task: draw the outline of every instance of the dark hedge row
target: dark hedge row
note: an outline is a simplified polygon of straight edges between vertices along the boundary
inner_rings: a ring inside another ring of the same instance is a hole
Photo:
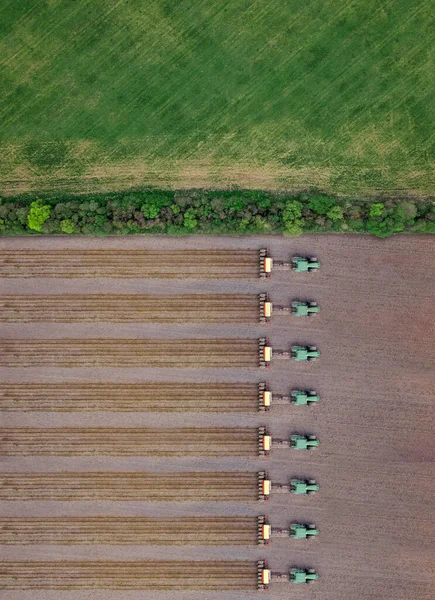
[[[431,199],[413,201],[389,199],[380,201],[373,201],[334,197],[314,193],[295,196],[261,191],[233,190],[194,190],[160,191],[148,189],[142,191],[57,198],[43,197],[38,198],[24,197],[2,199],[0,205],[0,231],[1,235],[44,234],[124,235],[129,234],[230,234],[283,233],[289,235],[297,235],[304,232],[331,232],[370,233],[380,237],[385,237],[400,232],[435,233],[435,202]]]

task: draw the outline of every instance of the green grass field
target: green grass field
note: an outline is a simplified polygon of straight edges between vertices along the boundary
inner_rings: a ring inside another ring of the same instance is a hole
[[[181,187],[238,185],[249,188],[298,189],[316,186],[328,192],[365,193],[388,190],[421,194],[434,193],[435,37],[432,0],[159,0],[3,0],[0,5],[0,138],[1,142],[0,191],[6,195],[30,190],[53,191],[111,190],[146,184]]]

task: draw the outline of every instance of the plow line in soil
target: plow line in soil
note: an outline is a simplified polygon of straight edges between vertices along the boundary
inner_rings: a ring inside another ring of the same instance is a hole
[[[0,433],[0,456],[35,456],[40,455],[63,456],[89,456],[98,455],[121,456],[154,456],[158,457],[175,456],[181,457],[198,456],[231,456],[254,457],[258,456],[258,429],[254,427],[166,428],[127,428],[105,427],[80,428],[76,427],[50,428],[23,428],[3,428]]]
[[[142,383],[138,384],[78,383],[22,383],[0,383],[0,411],[36,411],[71,412],[99,411],[118,412],[228,412],[252,413],[258,411],[258,385],[247,383]]]
[[[230,367],[239,368],[258,367],[259,363],[258,339],[217,338],[213,339],[175,339],[171,340],[151,339],[86,339],[64,338],[62,339],[5,339],[0,341],[0,367],[36,367],[40,366],[69,367],[210,367]]]
[[[75,590],[79,589],[150,590],[234,590],[253,591],[257,589],[257,563],[253,561],[1,561],[0,566],[0,589],[17,589],[21,590],[50,589]]]
[[[4,473],[0,474],[0,500],[46,500],[69,501],[83,500],[90,501],[226,501],[255,501],[258,497],[258,476],[256,472],[214,472],[102,472]]]
[[[253,546],[257,544],[257,517],[232,516],[230,517],[178,517],[158,518],[136,517],[53,517],[49,518],[31,517],[0,518],[0,544],[11,545],[31,545],[35,544],[62,545],[161,545],[180,546],[184,545],[231,546],[249,545]]]
[[[151,295],[137,295],[93,294],[91,295],[7,295],[0,297],[0,322],[57,322],[61,323],[88,322],[141,323],[255,323],[259,321],[260,313],[258,296],[254,294],[219,294],[201,295],[197,294],[165,296]]]
[[[252,278],[259,278],[259,254],[257,250],[195,250],[161,251],[157,252],[146,250],[71,250],[43,251],[33,250],[13,251],[3,250],[0,256],[0,277],[9,278],[92,278],[98,277],[119,278],[162,278],[183,279],[188,277],[205,279]]]

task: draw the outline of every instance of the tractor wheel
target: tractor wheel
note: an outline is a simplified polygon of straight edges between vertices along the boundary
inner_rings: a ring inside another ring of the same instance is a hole
[[[316,351],[317,349],[317,347],[313,345],[311,346],[309,346],[309,350],[312,351]]]
[[[313,479],[308,479],[308,483],[311,485],[316,483],[317,482]]]
[[[314,523],[309,523],[308,526],[310,529],[315,529],[316,527]]]

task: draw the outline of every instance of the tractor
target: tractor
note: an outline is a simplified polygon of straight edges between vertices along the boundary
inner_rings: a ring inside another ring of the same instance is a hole
[[[312,272],[320,268],[320,263],[316,257],[312,256],[313,257],[308,257],[294,256],[292,259],[292,270],[296,272]]]
[[[316,528],[315,524],[312,523],[308,524],[304,524],[292,523],[290,526],[290,537],[296,539],[309,539],[313,537],[318,535],[319,531]]]
[[[316,302],[312,301],[306,301],[294,300],[291,305],[291,311],[292,315],[299,317],[304,317],[311,316],[320,312],[320,308]]]
[[[317,572],[313,569],[297,568],[292,568],[289,574],[291,583],[301,583],[308,584],[313,582],[317,580],[319,576],[318,576]]]
[[[290,437],[290,444],[291,448],[298,450],[310,450],[315,447],[319,446],[319,441],[315,435],[305,435],[295,434]]]
[[[314,479],[304,479],[292,478],[290,484],[290,492],[297,495],[309,495],[319,490],[319,486]]]
[[[303,406],[307,405],[309,406],[318,402],[319,402],[320,398],[314,390],[305,390],[307,391],[299,390],[293,390],[291,393],[291,403],[296,406]]]
[[[307,346],[294,345],[291,349],[291,356],[294,360],[299,361],[314,361],[320,356],[320,352],[315,345]]]

